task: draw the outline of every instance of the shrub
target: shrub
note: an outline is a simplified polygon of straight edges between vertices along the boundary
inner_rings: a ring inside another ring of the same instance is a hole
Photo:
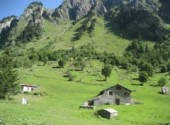
[[[161,77],[158,82],[158,86],[165,86],[167,83],[168,82],[166,78],[165,77]]]
[[[139,80],[142,84],[143,83],[147,82],[148,78],[148,76],[147,72],[143,71],[139,73]]]
[[[153,69],[152,65],[148,63],[145,63],[141,65],[140,70],[141,71],[145,71],[149,76],[153,76]]]
[[[160,68],[160,72],[163,73],[167,72],[167,66],[165,65],[161,65]]]
[[[64,59],[62,59],[58,61],[58,64],[60,68],[63,68],[66,62]]]
[[[105,64],[105,65],[102,69],[102,74],[105,78],[106,81],[108,76],[109,77],[112,71],[112,66],[107,64]]]
[[[77,77],[70,72],[69,73],[68,76],[68,81],[72,81]]]

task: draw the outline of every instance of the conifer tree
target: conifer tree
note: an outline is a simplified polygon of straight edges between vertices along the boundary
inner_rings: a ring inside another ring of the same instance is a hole
[[[17,94],[19,92],[18,81],[18,75],[15,69],[14,68],[15,61],[14,60],[11,56],[9,52],[10,51],[6,51],[1,55],[0,60],[0,98],[3,99],[8,99],[13,95]]]

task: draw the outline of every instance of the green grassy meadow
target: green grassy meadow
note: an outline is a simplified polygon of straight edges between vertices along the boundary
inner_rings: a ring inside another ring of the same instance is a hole
[[[89,62],[84,70],[85,71],[71,71],[76,77],[74,81],[68,81],[68,78],[63,77],[64,72],[68,70],[70,66],[67,64],[65,68],[51,68],[57,66],[57,62],[48,62],[44,67],[41,62],[31,68],[26,69],[22,68],[18,69],[18,73],[20,74],[20,83],[34,84],[39,86],[39,90],[44,92],[47,94],[44,96],[37,96],[21,94],[15,96],[13,100],[9,101],[0,101],[0,125],[114,125],[165,125],[170,122],[170,105],[170,96],[160,94],[161,88],[157,87],[150,86],[151,83],[157,82],[159,78],[163,75],[169,79],[169,74],[157,74],[152,78],[149,79],[148,83],[144,84],[144,86],[140,86],[138,80],[132,80],[138,77],[137,73],[129,73],[116,67],[113,67],[112,73],[108,81],[100,81],[104,78],[100,74],[100,70],[103,64],[98,61],[92,60],[94,61]],[[98,106],[95,110],[83,109],[79,109],[80,105],[87,100],[92,98],[97,95],[100,91],[118,83],[132,90],[132,99],[136,101],[142,102],[142,104],[131,105],[129,106],[122,105],[118,106],[114,105],[106,105]],[[110,120],[103,119],[94,115],[97,110],[103,108],[112,108],[118,111],[118,116]],[[21,101],[23,97],[27,98],[30,103],[27,105],[22,105]]]
[[[31,84],[39,86],[39,91],[45,92],[46,96],[38,96],[22,94],[14,96],[13,100],[6,101],[4,100],[0,100],[0,125],[166,125],[170,124],[170,96],[160,94],[161,90],[161,87],[156,87],[150,86],[156,83],[163,76],[170,80],[170,75],[166,74],[154,74],[144,86],[140,86],[139,81],[134,79],[138,78],[138,72],[134,73],[130,73],[117,67],[113,67],[111,76],[108,79],[108,81],[103,81],[104,78],[101,74],[101,68],[103,67],[103,63],[95,60],[88,61],[84,71],[71,71],[72,74],[76,76],[74,81],[68,81],[68,78],[64,78],[63,75],[70,67],[70,62],[63,68],[52,68],[57,66],[57,62],[48,62],[44,67],[42,62],[38,62],[30,68],[17,68],[20,79],[20,84]],[[105,27],[108,22],[101,18],[97,18],[96,25],[91,37],[86,30],[80,40],[75,41],[71,41],[77,28],[81,26],[82,20],[70,27],[72,23],[68,22],[63,25],[56,25],[46,20],[44,23],[45,26],[43,38],[28,43],[20,47],[12,48],[18,52],[22,52],[26,55],[28,55],[31,48],[37,51],[48,46],[48,49],[54,51],[73,48],[73,46],[78,48],[78,47],[92,43],[95,49],[99,52],[103,52],[114,53],[117,57],[122,56],[122,54],[131,41],[116,35]],[[143,104],[132,105],[128,106],[122,105],[118,106],[114,105],[106,105],[98,106],[95,110],[83,109],[79,109],[79,106],[84,102],[96,96],[100,91],[116,84],[120,84],[132,90],[132,99],[140,102]],[[112,108],[118,111],[118,116],[110,120],[107,120],[96,116],[95,113],[97,110],[104,108]],[[27,98],[30,103],[27,105],[22,105],[21,101],[23,97]],[[150,48],[154,43],[147,42]]]

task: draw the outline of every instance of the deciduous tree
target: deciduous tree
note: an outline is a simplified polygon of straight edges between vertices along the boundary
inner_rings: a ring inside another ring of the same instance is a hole
[[[106,81],[108,76],[109,77],[112,71],[112,66],[107,64],[102,68],[102,74],[105,78]]]

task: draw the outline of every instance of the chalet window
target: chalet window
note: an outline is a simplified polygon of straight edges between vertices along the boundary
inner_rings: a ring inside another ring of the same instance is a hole
[[[113,92],[109,91],[109,95],[113,95]]]
[[[124,95],[126,96],[130,95],[126,92],[124,92]]]

